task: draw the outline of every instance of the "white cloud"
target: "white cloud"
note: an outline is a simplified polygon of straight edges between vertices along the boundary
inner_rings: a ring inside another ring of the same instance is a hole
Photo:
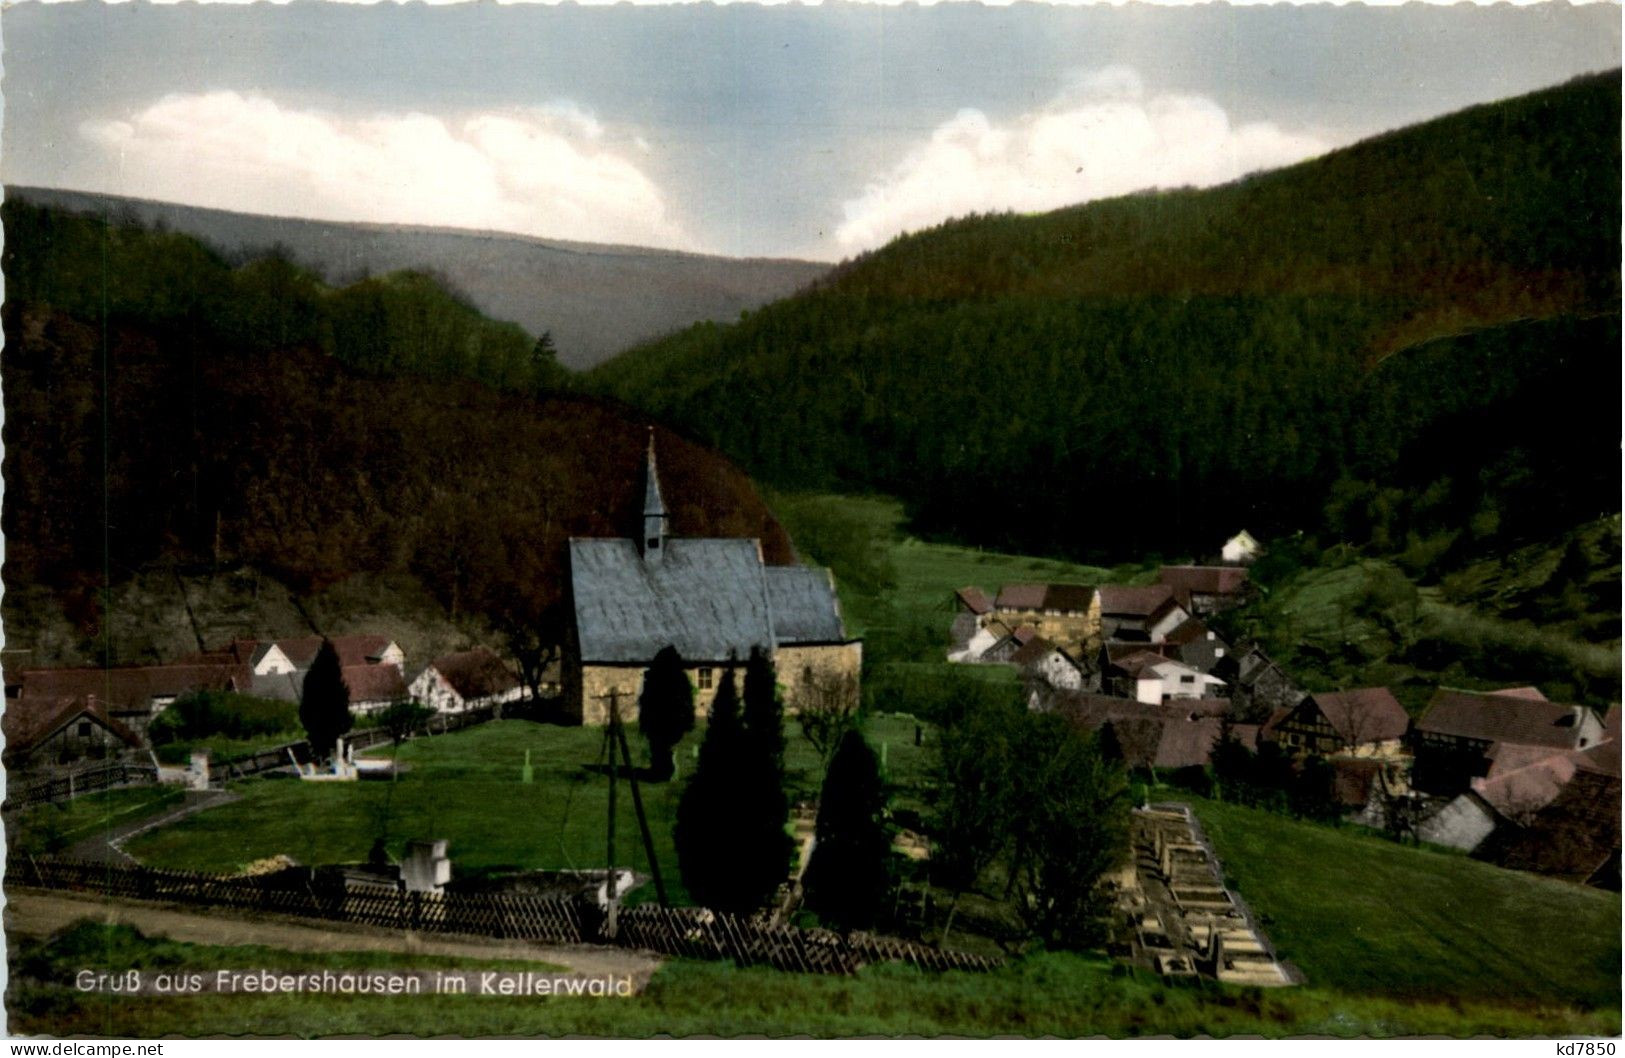
[[[967,108],[936,128],[927,141],[914,147],[900,163],[842,206],[844,220],[836,230],[836,240],[845,251],[871,248],[900,233],[935,224],[953,216],[982,211],[1040,211],[1155,187],[1208,186],[1324,153],[1335,145],[1313,134],[1287,132],[1269,123],[1234,125],[1221,107],[1204,97],[1166,94],[1147,97],[1138,73],[1124,66],[1075,75],[1055,101],[1004,126],[995,126],[982,112]]]
[[[604,127],[592,116],[569,102],[518,112],[482,113],[451,120],[416,112],[349,119],[285,106],[264,96],[220,92],[164,97],[132,116],[82,123],[81,137],[113,154],[120,185],[106,191],[228,209],[319,218],[495,229],[552,238],[674,247],[689,243],[669,216],[661,189],[610,142]]]

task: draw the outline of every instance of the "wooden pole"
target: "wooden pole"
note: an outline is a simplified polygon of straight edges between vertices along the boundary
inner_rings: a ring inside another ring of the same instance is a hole
[[[664,908],[669,905],[645,812],[623,725],[617,725],[616,730],[627,772],[636,816],[641,833],[659,904]]]
[[[617,891],[614,861],[615,855],[616,790],[617,770],[614,739],[618,722],[618,689],[612,689],[609,695],[609,728],[605,736],[609,740],[608,767],[609,788],[608,793],[606,890],[606,915],[605,934],[613,939],[617,930]]]

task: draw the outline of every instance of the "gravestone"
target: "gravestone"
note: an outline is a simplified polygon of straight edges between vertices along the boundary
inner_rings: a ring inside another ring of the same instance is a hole
[[[406,890],[412,892],[438,892],[450,881],[451,869],[447,853],[448,841],[444,839],[430,840],[414,840],[408,842],[400,867],[402,881]]]

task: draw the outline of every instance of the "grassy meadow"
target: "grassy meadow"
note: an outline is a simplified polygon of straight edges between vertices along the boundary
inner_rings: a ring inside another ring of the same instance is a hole
[[[1419,1000],[1342,993],[1322,986],[1266,991],[1197,983],[1175,987],[1097,957],[1043,953],[987,974],[956,972],[933,975],[898,966],[873,966],[852,977],[827,977],[689,961],[672,961],[656,971],[644,994],[624,999],[445,996],[379,997],[306,995],[295,999],[254,995],[178,997],[87,995],[71,988],[71,975],[92,952],[108,968],[161,967],[167,970],[270,965],[288,969],[457,966],[493,969],[505,964],[356,953],[313,955],[194,945],[142,938],[126,928],[85,923],[51,943],[23,947],[8,1004],[12,1034],[153,1036],[214,1034],[311,1037],[336,1035],[655,1036],[1180,1036],[1583,1036],[1619,1034],[1619,1011],[1447,998]]]
[[[256,778],[231,785],[242,798],[133,839],[126,848],[142,862],[160,866],[227,872],[280,852],[306,864],[361,862],[380,835],[397,856],[410,838],[447,838],[456,873],[483,873],[513,869],[603,869],[608,782],[598,770],[604,741],[603,729],[561,727],[504,719],[447,735],[416,738],[402,746],[399,758],[406,768],[395,782],[309,783],[290,778]],[[674,899],[684,899],[671,838],[684,773],[704,729],[690,734],[678,750],[678,781],[641,786],[659,861]],[[904,717],[870,717],[866,729],[878,752],[884,744],[888,774],[904,795],[920,785],[929,747],[914,745],[916,723]],[[793,800],[814,800],[823,776],[817,752],[791,721],[787,725],[786,768]],[[630,795],[623,784],[617,804],[617,861],[645,873],[648,868]],[[533,783],[520,781],[528,750],[533,767]],[[634,731],[630,736],[636,761],[643,749]]]
[[[1318,825],[1255,809],[1209,801],[1195,801],[1196,812],[1224,866],[1227,879],[1259,914],[1281,957],[1299,965],[1312,985],[1354,994],[1379,994],[1397,999],[1477,1001],[1529,1006],[1566,1003],[1620,1012],[1621,899],[1620,895],[1482,863],[1452,852],[1401,846],[1356,828]]]
[[[8,846],[27,853],[57,853],[78,842],[94,837],[98,832],[159,813],[181,803],[185,793],[177,786],[138,786],[110,790],[84,796],[65,802],[40,805],[7,814],[6,837]]]

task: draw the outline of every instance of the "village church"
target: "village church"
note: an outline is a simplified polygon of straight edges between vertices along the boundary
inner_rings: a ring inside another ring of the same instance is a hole
[[[660,486],[652,435],[646,460],[642,531],[637,538],[572,538],[569,542],[570,625],[562,661],[561,679],[566,715],[584,724],[606,724],[612,696],[623,720],[634,720],[644,673],[657,652],[669,645],[678,650],[695,691],[696,711],[707,709],[730,661],[738,664],[737,680],[753,646],[765,649],[774,661],[786,713],[793,713],[813,702],[856,708],[862,643],[846,635],[832,576],[828,571],[804,566],[767,566],[759,539],[674,537]]]

